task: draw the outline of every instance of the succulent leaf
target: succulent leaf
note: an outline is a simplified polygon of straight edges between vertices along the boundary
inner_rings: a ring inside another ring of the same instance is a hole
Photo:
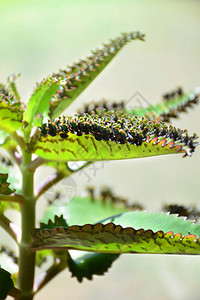
[[[53,221],[49,219],[47,224],[43,223],[40,223],[41,228],[44,229],[51,229],[55,227],[69,227],[66,221],[63,217],[63,216],[62,214],[59,218],[56,214],[55,219],[54,223]]]
[[[9,186],[11,184],[7,182],[8,174],[6,174],[0,173],[0,194],[7,195],[8,195],[14,192],[15,191],[14,189],[10,189]]]
[[[176,118],[181,111],[185,111],[186,108],[199,103],[200,88],[197,88],[193,91],[187,94],[184,94],[181,88],[180,88],[172,92],[163,95],[164,102],[159,103],[154,105],[150,105],[146,107],[139,107],[129,108],[129,101],[112,102],[105,99],[101,101],[88,104],[81,110],[78,112],[82,115],[85,113],[98,113],[98,111],[108,110],[115,111],[122,111],[131,115],[135,115],[142,116],[150,120],[168,121],[172,118]]]
[[[34,121],[34,125],[37,124],[37,116],[41,119],[40,123],[42,121],[44,117],[48,117],[49,111],[49,106],[50,100],[52,95],[55,94],[59,87],[60,83],[60,81],[55,77],[51,77],[50,75],[47,79],[43,79],[43,81],[37,85],[30,98],[27,105],[27,108],[24,114],[24,121],[28,122],[30,127],[32,126],[32,122]]]
[[[132,210],[141,209],[140,205],[130,205],[127,200],[116,196],[109,192],[104,189],[101,191],[101,195],[93,197],[89,195],[85,197],[75,197],[68,203],[64,205],[60,206],[53,205],[49,206],[45,212],[44,216],[42,220],[41,228],[52,229],[50,228],[56,227],[57,220],[60,218],[60,222],[62,222],[63,217],[69,225],[73,225],[78,224],[83,225],[87,223],[95,223],[102,219],[108,218],[111,215],[117,215],[127,211]],[[43,223],[48,223],[44,225]],[[65,225],[62,226],[65,227]]]
[[[118,112],[102,112],[98,114],[85,114],[84,116],[76,115],[74,117],[59,119],[54,122],[50,121],[48,124],[44,124],[39,128],[40,132],[37,138],[34,138],[29,146],[30,151],[48,160],[65,161],[84,161],[107,160],[114,160],[136,158],[167,154],[181,152],[185,152],[184,156],[191,155],[194,151],[196,144],[194,141],[196,135],[189,137],[187,132],[173,127],[167,127],[164,123],[160,123],[156,121],[151,121],[139,116],[132,116]]]
[[[2,165],[0,165],[0,193],[1,197],[3,193],[3,195],[9,195],[17,190],[19,190],[19,185],[18,178],[14,177],[11,176],[10,169],[8,168],[7,170],[2,167]],[[0,214],[4,213],[6,210],[11,209],[18,210],[20,209],[19,204],[14,202],[4,201],[1,198],[0,205]],[[9,186],[11,182],[12,190]],[[10,173],[9,174],[5,174],[6,171]],[[9,184],[7,181],[9,175]]]
[[[186,219],[194,220],[199,223],[200,217],[200,210],[198,208],[194,207],[188,207],[181,205],[175,204],[171,204],[169,205],[165,205],[163,208],[164,211],[169,213],[172,214],[178,214],[178,216],[183,216],[188,218]]]
[[[17,92],[16,82],[15,84],[16,79],[21,75],[19,74],[13,74],[9,76],[8,77],[7,82],[8,80],[8,86],[10,94],[17,100],[15,101],[20,101],[20,97],[18,91]]]
[[[20,193],[21,188],[20,183],[20,179],[19,175],[16,171],[13,161],[10,158],[6,157],[2,154],[1,156],[0,154],[0,174],[6,175],[9,182],[10,185],[11,183],[12,188],[15,192]]]
[[[11,96],[9,94],[9,92],[6,86],[5,85],[0,83],[0,95],[4,96],[5,97]]]
[[[124,33],[119,37],[113,40],[109,43],[104,45],[102,49],[98,49],[92,52],[92,55],[91,55],[85,59],[83,59],[71,66],[68,70],[64,70],[57,74],[53,74],[53,78],[62,79],[63,83],[58,90],[56,95],[52,99],[50,108],[51,112],[50,114],[51,118],[55,118],[61,114],[74,100],[78,96],[82,93],[85,88],[91,83],[110,62],[116,55],[120,51],[123,46],[132,40],[138,39],[144,41],[144,34],[137,32],[131,32],[129,33]]]
[[[171,93],[163,95],[164,101],[164,102],[153,105],[151,105],[145,108],[137,108],[130,110],[126,110],[125,108],[125,112],[128,112],[129,114],[138,115],[142,115],[151,120],[155,120],[155,119],[160,121],[169,122],[170,118],[175,118],[179,116],[180,112],[185,111],[187,107],[191,107],[194,103],[195,104],[199,103],[200,89],[198,88],[197,88],[193,91],[187,94],[184,94],[180,88],[179,89]]]
[[[0,194],[3,195],[10,195],[10,194],[15,192],[15,189],[9,187],[10,183],[7,182],[8,176],[8,174],[2,173],[0,173]],[[3,201],[1,199],[0,204],[0,215],[4,213],[5,211],[10,209],[19,210],[19,206],[18,204],[13,202]],[[11,179],[12,186],[15,186],[16,180],[15,178],[9,176],[9,182]],[[1,165],[0,171],[2,171],[2,167]]]
[[[10,134],[17,130],[22,128],[23,126],[22,117],[23,119],[23,110],[21,102],[19,102],[15,101],[13,97],[8,96],[4,96],[2,93],[0,96],[0,129]]]
[[[135,211],[122,214],[120,216],[112,217],[104,221],[104,224],[98,223],[94,225],[86,224],[82,226],[75,225],[67,228],[63,227],[55,227],[51,229],[35,229],[32,231],[33,239],[32,247],[36,250],[44,249],[63,248],[103,253],[111,253],[115,254],[126,253],[157,253],[162,254],[166,253],[177,254],[200,254],[200,224],[193,224],[192,221],[188,221],[183,218],[172,215],[164,214],[154,214]]]
[[[5,132],[2,130],[0,130],[0,146],[2,146],[7,142],[9,138],[9,134]]]
[[[92,280],[92,276],[95,275],[104,275],[104,273],[108,271],[112,264],[119,256],[119,254],[96,253],[88,253],[80,256],[79,258],[75,259],[70,258],[68,264],[69,262],[69,269],[72,273],[72,277],[76,277],[79,282],[82,282],[83,278],[88,278],[86,279]]]
[[[10,291],[14,286],[13,282],[11,278],[11,274],[5,270],[1,268],[0,269],[0,299],[5,299]]]
[[[67,70],[63,70],[50,76],[37,85],[28,102],[27,109],[24,115],[24,120],[29,123],[29,130],[34,120],[34,125],[36,125],[49,115],[53,118],[57,117],[62,112],[73,102],[76,98],[99,74],[108,64],[125,44],[132,40],[138,39],[140,40],[144,40],[144,35],[138,32],[132,32],[128,34],[125,33],[108,44],[105,44],[102,49],[94,51],[91,56],[74,64]]]
[[[13,202],[3,201],[1,201],[0,204],[0,215],[1,215],[7,210],[13,210],[20,211],[20,208],[18,204]]]

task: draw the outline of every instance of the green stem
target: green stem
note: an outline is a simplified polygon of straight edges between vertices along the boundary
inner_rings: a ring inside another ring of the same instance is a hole
[[[36,199],[37,199],[51,187],[53,186],[64,178],[65,178],[65,173],[58,172],[56,173],[51,176],[50,176],[44,180],[37,190],[36,193]]]
[[[9,293],[10,296],[15,298],[16,299],[20,299],[18,298],[22,297],[22,295],[21,291],[14,287],[12,287],[14,288],[10,290]]]
[[[24,139],[16,132],[14,132],[10,134],[11,138],[13,138],[17,143],[20,147],[21,149],[25,149],[26,147],[26,145]]]
[[[0,226],[14,239],[17,244],[18,244],[18,240],[19,232],[18,233],[13,230],[12,227],[12,223],[6,216],[1,213],[0,214]]]
[[[57,171],[58,172],[46,178],[39,186],[36,191],[36,199],[37,199],[42,195],[50,188],[63,179],[66,178],[76,172],[77,172],[90,164],[92,162],[85,162],[85,164],[77,169],[78,170],[73,170],[67,165],[65,170]]]
[[[4,202],[13,202],[21,204],[19,203],[23,203],[24,198],[20,195],[18,194],[12,194],[14,195],[0,195],[0,203],[1,201]]]
[[[29,166],[28,167],[29,171],[34,172],[35,172],[36,169],[40,166],[46,162],[48,161],[40,157],[37,157],[37,158],[30,162]]]
[[[66,259],[67,260],[62,260],[58,262],[56,262],[45,272],[38,278],[38,282],[36,284],[36,290],[35,294],[39,292],[39,290],[40,290],[56,276],[65,269],[68,265],[68,260]]]
[[[22,195],[24,198],[24,202],[21,206],[22,225],[22,236],[20,244],[19,269],[19,280],[18,284],[23,296],[19,299],[28,300],[33,299],[33,284],[34,280],[35,258],[35,254],[31,250],[30,246],[31,240],[31,231],[35,226],[35,198],[33,190],[34,184],[33,177],[34,179],[34,174],[28,170],[28,164],[31,162],[32,156],[30,153],[23,151],[22,156],[22,163],[21,167],[22,179]]]

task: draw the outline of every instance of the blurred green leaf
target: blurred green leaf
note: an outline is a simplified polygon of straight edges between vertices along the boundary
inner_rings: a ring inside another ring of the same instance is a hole
[[[0,130],[0,145],[1,147],[4,143],[5,144],[6,141],[9,136],[9,134],[8,134],[2,130]]]
[[[162,102],[154,105],[150,105],[145,108],[144,107],[134,108],[132,109],[124,108],[123,111],[132,115],[135,115],[144,116],[149,119],[152,120],[156,119],[160,121],[169,121],[171,117],[172,119],[174,116],[174,118],[178,117],[181,111],[185,111],[187,107],[189,107],[193,105],[194,104],[198,104],[199,102],[200,89],[196,88],[195,90],[187,94],[183,94],[181,93],[180,95],[175,92],[171,94],[165,94],[170,96]]]
[[[8,83],[9,91],[12,96],[17,100],[15,101],[20,101],[20,97],[18,92],[17,90],[16,83],[16,79],[21,75],[19,74],[13,74],[7,77],[9,78],[7,79]]]
[[[119,254],[96,253],[95,253],[88,253],[80,256],[79,258],[75,259],[69,259],[69,269],[72,273],[72,277],[76,277],[80,283],[81,281],[82,283],[83,278],[88,278],[86,279],[92,280],[92,276],[95,275],[104,275],[104,273],[108,271],[112,264],[119,256]]]
[[[55,227],[55,223],[54,219],[55,215],[62,215],[69,225],[73,225],[77,224],[82,225],[86,223],[97,223],[100,219],[104,219],[114,214],[114,215],[119,214],[128,210],[129,209],[125,206],[111,202],[104,202],[99,199],[92,199],[88,196],[86,197],[75,197],[68,203],[64,206],[58,206],[52,205],[48,207],[42,220],[42,222],[47,223],[50,218],[52,222],[51,228]]]
[[[11,274],[5,270],[1,268],[0,269],[0,300],[5,299],[7,296],[9,292],[14,286],[13,282],[11,278]]]
[[[86,105],[81,109],[79,111],[82,116],[85,112],[90,114],[94,113],[98,113],[98,111],[108,110],[115,111],[122,111],[131,115],[142,116],[150,120],[168,121],[172,118],[177,118],[182,111],[186,112],[186,108],[191,107],[194,105],[199,103],[200,88],[197,88],[193,91],[185,95],[180,87],[176,90],[171,92],[172,93],[167,93],[163,95],[164,101],[161,102],[154,105],[150,105],[147,101],[142,95],[138,94],[133,95],[133,99],[130,99],[126,101],[116,102],[108,101],[104,99],[101,101],[96,102],[92,102]],[[140,107],[136,106],[140,105]]]

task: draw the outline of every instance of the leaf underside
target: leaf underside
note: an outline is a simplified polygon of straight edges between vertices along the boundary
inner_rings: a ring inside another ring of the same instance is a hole
[[[82,283],[83,278],[88,278],[86,279],[92,280],[92,276],[95,275],[102,275],[106,272],[108,271],[112,264],[119,256],[119,254],[96,253],[88,253],[86,254],[80,256],[82,257],[75,259],[69,259],[69,269],[72,273],[72,277],[76,277],[80,283],[81,281]]]
[[[104,219],[113,214],[119,214],[128,211],[132,208],[138,207],[138,205],[131,206],[126,199],[115,196],[109,188],[104,188],[96,195],[92,188],[88,188],[91,194],[84,198],[78,197],[74,197],[67,205],[66,201],[64,206],[59,205],[61,202],[52,203],[47,209],[40,225],[44,229],[50,229],[54,227],[67,227],[64,225],[66,218],[68,225],[79,224],[84,224],[87,222],[96,223],[100,219]],[[112,264],[119,256],[119,254],[91,253],[81,253],[78,258],[69,257],[68,265],[73,277],[77,278],[80,283],[84,278],[91,280],[93,275],[103,275],[110,268]],[[37,254],[42,252],[44,258],[43,251],[37,251]],[[59,218],[54,214],[61,215]],[[53,223],[54,215],[56,220]],[[49,249],[44,251],[50,251]]]
[[[191,155],[195,148],[196,143],[192,142],[196,137],[196,135],[189,137],[187,132],[173,127],[167,127],[164,123],[160,123],[156,121],[149,121],[143,117],[133,116],[119,112],[103,112],[99,114],[85,114],[84,116],[76,115],[71,118],[67,118],[59,119],[54,122],[50,122],[39,127],[40,132],[37,138],[32,140],[30,147],[30,151],[46,159],[61,161],[80,161],[111,160],[128,159],[183,152],[187,155]]]
[[[200,224],[193,224],[192,221],[188,221],[183,218],[172,215],[164,214],[153,214],[135,211],[122,214],[121,216],[111,218],[104,222],[104,224],[98,223],[94,225],[88,224],[81,226],[76,225],[68,227],[57,227],[50,229],[34,229],[32,233],[33,237],[33,243],[32,245],[35,250],[57,248],[55,249],[63,248],[95,252],[104,253],[113,253],[117,254],[124,253],[155,253],[160,254],[164,253],[173,254],[200,254]]]

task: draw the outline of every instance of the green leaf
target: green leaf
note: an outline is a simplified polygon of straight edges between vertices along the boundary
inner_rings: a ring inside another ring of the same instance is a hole
[[[122,111],[131,115],[143,116],[150,120],[154,120],[156,119],[160,121],[169,121],[172,117],[176,118],[181,111],[185,111],[187,107],[190,107],[195,104],[199,104],[200,89],[198,88],[191,92],[187,94],[183,94],[182,88],[181,90],[180,88],[172,92],[166,94],[162,97],[164,97],[165,101],[154,105],[150,105],[146,107],[134,107],[138,102],[130,103],[130,101],[113,102],[103,99],[102,101],[89,103],[83,109],[79,111],[82,116],[85,113],[98,113],[98,111],[108,110],[117,111]],[[133,108],[130,107],[133,106]]]
[[[7,210],[15,210],[19,211],[20,209],[19,204],[12,202],[4,201],[0,201],[0,215],[2,214]]]
[[[38,84],[28,102],[27,109],[24,115],[24,120],[29,123],[29,131],[34,120],[34,125],[41,124],[42,118],[47,118],[49,114],[54,118],[56,117],[68,107],[77,97],[98,75],[108,64],[125,44],[132,40],[138,39],[143,41],[144,35],[137,32],[132,32],[128,34],[122,34],[122,36],[117,38],[110,43],[105,45],[103,49],[95,51],[91,56],[84,60],[81,60],[73,65],[67,70],[63,70],[58,73],[48,77]]]
[[[183,152],[187,155],[191,155],[194,150],[196,145],[193,141],[196,139],[196,135],[189,137],[187,132],[173,127],[168,127],[163,123],[159,123],[156,121],[149,121],[143,117],[133,116],[119,112],[103,112],[91,115],[85,114],[84,116],[76,115],[74,117],[59,119],[55,122],[49,121],[49,124],[44,124],[39,128],[40,132],[37,138],[34,138],[29,146],[30,151],[48,160],[65,161],[85,161],[108,160],[113,160],[137,158],[168,154],[172,153]]]
[[[43,80],[40,84],[38,84],[30,98],[27,105],[27,108],[24,114],[24,121],[28,122],[30,127],[32,126],[32,122],[34,121],[34,125],[36,125],[39,117],[41,123],[43,119],[44,118],[48,117],[49,111],[49,106],[50,100],[52,95],[55,94],[58,89],[60,84],[61,84],[61,80],[59,80],[55,77],[47,77],[49,78]]]
[[[94,225],[87,224],[82,226],[75,225],[67,228],[61,227],[57,227],[50,229],[34,229],[32,233],[34,241],[32,245],[35,250],[57,248],[63,248],[105,253],[114,253],[118,254],[123,253],[155,253],[162,254],[166,253],[177,254],[200,254],[200,224],[193,224],[192,221],[185,220],[185,218],[177,217],[173,215],[163,214],[155,214],[135,211],[124,213],[117,217],[112,217],[104,221],[105,224],[98,223]],[[115,223],[107,223],[110,221]]]
[[[16,167],[13,163],[13,161],[8,158],[3,156],[4,155],[0,155],[0,173],[4,173],[8,175],[8,178],[7,178],[13,189],[18,193],[20,193],[21,189],[20,179],[20,175],[18,171],[17,169],[16,171]]]
[[[9,92],[6,86],[5,85],[0,83],[0,95],[2,96],[3,95],[5,97],[9,96]]]
[[[119,225],[123,227],[133,227],[137,230],[142,228],[145,230],[151,229],[154,232],[161,230],[164,232],[172,231],[175,233],[180,233],[183,235],[194,234],[200,237],[200,224],[196,224],[192,221],[182,217],[177,217],[176,215],[165,213],[149,213],[142,211],[136,211],[134,212],[127,212],[116,217],[111,217],[104,221],[104,225],[105,224],[111,221],[116,225],[120,224]]]
[[[155,105],[151,105],[145,108],[141,107],[142,108],[133,108],[132,110],[124,109],[125,112],[134,115],[144,116],[149,119],[152,120],[156,119],[162,121],[168,121],[173,117],[178,117],[178,116],[181,111],[185,111],[186,108],[192,106],[190,105],[199,103],[200,89],[196,88],[193,92],[186,94],[177,94],[177,92],[176,91],[171,94],[167,94],[164,96],[169,95],[165,101],[161,103],[159,103]]]
[[[2,130],[0,130],[0,146],[3,146],[5,144],[9,137],[9,134],[8,134]]]
[[[17,130],[22,128],[24,124],[23,124],[22,120],[23,116],[23,110],[21,104],[21,102],[16,102],[13,97],[7,97],[3,95],[0,95],[0,129],[1,129],[7,133],[11,134],[12,133]]]
[[[72,259],[70,258],[68,263],[69,265],[69,269],[72,273],[72,277],[76,277],[80,283],[81,281],[82,283],[83,278],[88,278],[86,279],[92,280],[92,276],[95,275],[102,275],[106,272],[108,271],[112,264],[119,256],[119,254],[96,253],[88,253],[82,255],[78,258],[76,259]]]
[[[12,280],[10,276],[11,276],[11,274],[5,270],[1,268],[0,269],[0,298],[1,300],[6,298],[10,291],[11,290],[13,289],[14,285]]]
[[[83,198],[79,197],[74,197],[69,204],[61,207],[59,206],[52,205],[46,210],[45,215],[42,221],[41,228],[51,229],[56,226],[60,223],[60,226],[66,227],[63,220],[65,218],[70,225],[78,223],[78,224],[93,223],[97,222],[100,219],[106,218],[113,214],[118,214],[129,210],[131,206],[128,206],[128,204],[125,200],[115,196],[107,189],[102,189],[97,198],[94,194],[93,197],[89,196]],[[92,275],[103,275],[108,269],[111,265],[113,261],[117,259],[120,255],[111,254],[89,253],[85,254],[85,253],[75,259],[69,259],[68,264],[73,277],[74,276],[77,277],[78,281],[81,282],[83,278],[92,279]],[[62,215],[59,217],[55,216],[55,221],[53,222],[55,214]]]
[[[186,219],[194,220],[194,221],[199,223],[200,219],[200,211],[196,207],[192,207],[175,204],[171,204],[169,205],[165,205],[163,208],[163,209],[165,212],[169,212],[171,214],[178,214],[178,216],[184,216],[188,218]]]
[[[9,76],[7,80],[8,81],[9,91],[12,96],[18,101],[20,101],[20,97],[18,91],[17,92],[16,82],[15,84],[16,79],[21,75],[19,74],[13,74]]]
[[[59,216],[63,215],[64,219],[66,220],[69,225],[79,224],[82,225],[86,223],[97,223],[100,219],[104,219],[114,214],[119,214],[128,210],[127,206],[118,205],[114,203],[110,202],[103,202],[99,199],[94,201],[89,196],[84,198],[80,197],[74,197],[69,203],[64,206],[56,206],[52,205],[48,207],[42,220],[45,224],[50,218],[52,223],[51,228],[55,227],[55,223],[54,218],[55,214]]]
[[[61,217],[55,216],[55,220],[53,223],[53,221],[49,219],[47,224],[43,223],[40,223],[41,228],[44,229],[51,229],[55,227],[68,227],[68,225],[66,221],[63,217],[63,215],[59,216]]]
[[[10,183],[7,182],[8,174],[6,174],[0,173],[0,194],[7,195],[11,194],[12,193],[16,191],[14,189],[10,189],[9,187]]]
[[[21,189],[19,179],[19,174],[16,173],[16,169],[14,168],[13,163],[9,158],[2,156],[0,156],[0,179],[2,174],[2,176],[3,186],[0,185],[0,191],[3,190],[7,189],[6,191],[7,195],[11,193],[15,192],[19,193]],[[0,213],[4,213],[6,210],[10,209],[19,210],[20,208],[18,203],[13,202],[3,201],[1,199],[0,204]],[[12,189],[9,188],[9,186],[11,183]],[[15,175],[14,177],[12,176]],[[5,181],[6,179],[6,183]]]
[[[15,192],[15,189],[9,187],[10,183],[7,182],[8,176],[8,174],[0,173],[0,195],[10,195],[10,194]],[[0,214],[3,214],[5,211],[10,209],[19,210],[19,204],[13,202],[3,201],[1,199],[0,204]],[[13,187],[14,187],[16,182],[16,179],[11,176],[11,178],[9,175],[9,181],[10,179]],[[1,172],[3,168],[1,164],[0,170]]]
[[[129,33],[124,33],[119,37],[113,40],[109,43],[104,45],[102,49],[98,49],[92,52],[92,55],[83,60],[83,59],[73,65],[66,71],[64,70],[57,74],[53,74],[53,77],[58,79],[58,80],[62,79],[63,83],[60,87],[56,95],[52,99],[50,108],[51,110],[50,117],[54,118],[58,116],[82,93],[93,80],[97,77],[116,55],[120,51],[123,46],[132,40],[138,39],[144,41],[144,34],[137,32],[131,32]]]

